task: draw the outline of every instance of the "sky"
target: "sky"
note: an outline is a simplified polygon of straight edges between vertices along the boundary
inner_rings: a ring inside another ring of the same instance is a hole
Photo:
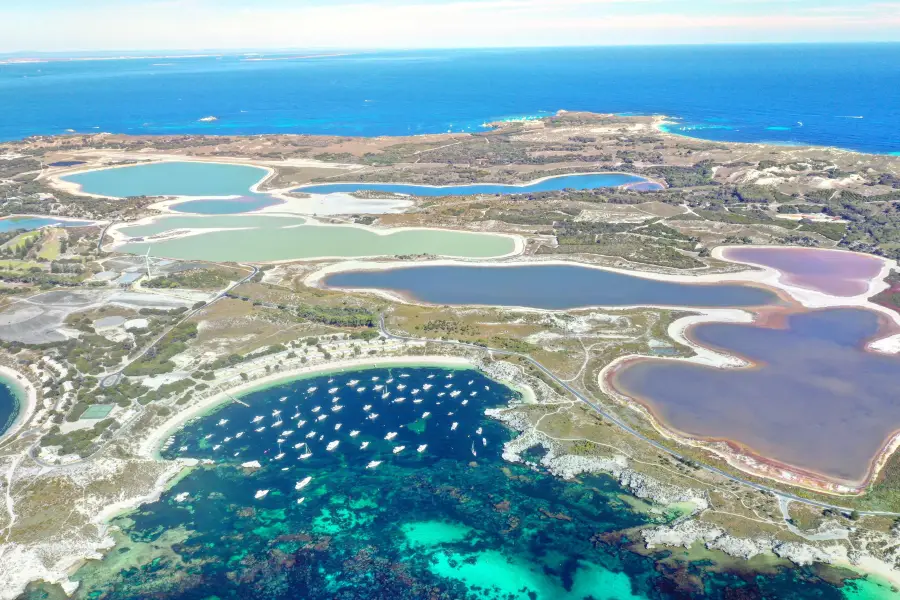
[[[44,0],[38,1],[0,0],[0,53],[141,51],[164,50],[198,50],[507,47],[595,45],[900,41],[900,0]]]

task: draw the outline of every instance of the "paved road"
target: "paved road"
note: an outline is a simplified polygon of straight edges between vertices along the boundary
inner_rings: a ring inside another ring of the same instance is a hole
[[[162,333],[138,355],[127,364],[117,371],[105,376],[101,381],[101,387],[110,387],[119,383],[122,379],[124,370],[133,363],[142,358],[153,348],[173,329],[185,321],[223,298],[231,291],[240,285],[249,281],[256,276],[259,271],[258,267],[252,265],[252,272],[245,278],[233,284],[224,290],[220,292],[212,299],[201,307],[187,311],[182,318]]]
[[[642,434],[614,415],[609,413],[573,388],[566,382],[560,379],[550,370],[526,354],[455,341],[395,335],[386,329],[384,315],[381,315],[379,326],[382,334],[390,339],[408,341],[436,343],[471,349],[506,356],[515,356],[525,360],[545,374],[555,382],[597,413],[631,435],[651,445],[660,451],[680,460],[689,460],[700,468],[740,484],[765,492],[771,493],[777,497],[825,509],[830,509],[848,513],[855,509],[830,504],[804,498],[734,476],[716,467],[694,461]],[[881,511],[863,511],[856,512],[862,515],[871,515],[900,517],[900,513]]]
[[[97,247],[98,253],[102,253],[102,246],[104,238],[106,234],[110,227],[114,225],[116,221],[112,220],[105,226],[101,232]]]
[[[101,381],[101,386],[109,387],[118,383],[124,377],[123,372],[131,364],[143,357],[154,347],[173,329],[199,312],[225,297],[228,293],[240,285],[253,279],[259,271],[258,267],[251,265],[252,271],[249,275],[220,292],[212,299],[201,307],[187,311],[182,318],[165,331],[150,344],[137,356],[126,365],[117,371],[104,377]],[[115,440],[121,432],[127,431],[129,426],[143,415],[143,408],[138,405],[139,409],[136,415],[126,422],[105,442],[93,453],[98,452]],[[40,439],[29,450],[29,455],[39,465],[47,467],[60,467],[43,461],[37,457]],[[64,466],[68,467],[89,461],[91,457],[87,457]],[[136,402],[132,402],[133,407]]]

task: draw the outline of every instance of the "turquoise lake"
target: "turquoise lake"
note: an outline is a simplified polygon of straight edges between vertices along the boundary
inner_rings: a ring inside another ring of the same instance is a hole
[[[404,267],[372,271],[356,271],[337,273],[326,277],[322,283],[330,287],[352,289],[386,289],[415,300],[433,304],[511,306],[558,310],[590,306],[617,306],[650,305],[712,307],[753,306],[777,303],[777,297],[772,291],[738,284],[716,284],[704,285],[661,281],[577,265],[533,264],[513,266],[474,266],[464,265]]]
[[[155,501],[115,520],[117,543],[102,560],[85,563],[71,578],[81,583],[75,597],[106,600],[169,599],[311,600],[354,599],[589,600],[781,598],[827,600],[886,597],[884,589],[866,579],[848,580],[840,587],[825,582],[821,570],[775,562],[762,573],[717,564],[722,555],[712,552],[665,551],[646,556],[634,528],[677,519],[678,511],[640,512],[622,499],[627,492],[608,476],[587,476],[574,483],[555,479],[537,466],[541,452],[525,453],[528,465],[506,463],[501,457],[503,445],[513,434],[483,414],[484,408],[506,404],[515,393],[475,371],[426,367],[372,368],[295,380],[242,396],[247,407],[232,402],[175,433],[162,456],[208,459],[214,463],[194,470]],[[46,598],[44,585],[35,585],[22,600]],[[246,461],[259,461],[260,468],[242,468]]]
[[[316,194],[345,193],[364,191],[378,191],[424,197],[433,197],[455,195],[500,194],[524,194],[540,192],[560,191],[565,189],[580,190],[622,186],[628,184],[647,184],[648,180],[639,176],[617,173],[570,175],[553,177],[525,185],[483,184],[438,187],[417,185],[385,183],[342,183],[302,186],[293,191]]]
[[[83,192],[91,194],[116,197],[155,196],[244,196],[249,194],[251,188],[266,176],[267,171],[261,167],[203,162],[162,162],[98,170],[63,176],[62,180],[80,185]]]
[[[280,200],[264,194],[254,194],[232,199],[205,199],[191,200],[171,205],[170,209],[175,212],[206,215],[223,215],[236,214],[256,211],[268,206],[280,204]]]

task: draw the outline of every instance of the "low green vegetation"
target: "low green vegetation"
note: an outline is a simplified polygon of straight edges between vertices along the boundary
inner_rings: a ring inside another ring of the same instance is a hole
[[[143,287],[159,289],[176,289],[180,288],[204,290],[214,290],[226,288],[232,282],[243,278],[247,274],[236,269],[214,268],[200,268],[154,278],[142,283]]]
[[[205,367],[212,371],[228,368],[242,363],[249,360],[278,353],[287,351],[287,347],[281,344],[277,344],[243,355],[234,353],[224,357],[220,357]]]
[[[176,326],[158,343],[151,348],[140,358],[129,365],[123,372],[128,376],[149,376],[167,373],[175,370],[175,365],[170,359],[187,349],[187,341],[197,337],[197,324],[192,322],[185,322]]]
[[[378,321],[378,315],[367,308],[346,306],[321,306],[303,305],[297,308],[297,315],[301,320],[341,327],[375,327]]]
[[[113,419],[103,419],[90,428],[76,430],[66,434],[61,433],[59,426],[54,426],[41,440],[42,447],[59,446],[59,453],[63,455],[74,454],[84,458],[89,455],[97,442],[112,435],[118,426]]]

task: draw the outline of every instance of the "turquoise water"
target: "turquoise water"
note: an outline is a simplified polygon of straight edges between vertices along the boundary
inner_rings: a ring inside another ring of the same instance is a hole
[[[361,191],[377,191],[425,197],[457,195],[496,194],[524,194],[540,192],[560,191],[566,189],[581,190],[620,186],[628,184],[648,184],[647,179],[638,176],[616,173],[572,175],[554,177],[525,185],[481,184],[439,187],[403,184],[375,183],[342,183],[302,186],[294,191],[318,194],[341,193],[349,193]]]
[[[499,453],[511,433],[482,414],[484,408],[506,403],[514,393],[474,371],[411,367],[377,368],[306,378],[244,395],[248,407],[231,403],[177,432],[163,455],[213,460],[214,464],[196,469],[155,501],[113,522],[123,530],[104,560],[89,562],[72,576],[81,583],[76,597],[107,600],[168,599],[294,600],[462,598],[484,600],[609,600],[761,597],[803,599],[874,598],[885,591],[866,580],[837,588],[824,582],[815,570],[774,565],[758,576],[751,570],[733,572],[716,564],[716,554],[669,552],[647,557],[637,552],[635,527],[666,521],[667,517],[636,512],[620,498],[624,491],[609,477],[587,477],[569,484],[535,469],[503,462]],[[35,586],[25,600],[41,599],[43,586]],[[261,468],[242,468],[241,463],[256,460]],[[330,453],[325,447],[329,441],[340,442]],[[365,467],[374,460],[384,461],[374,469]],[[861,588],[867,595],[849,596]]]
[[[192,200],[171,205],[170,209],[174,212],[209,215],[228,215],[255,211],[265,207],[280,204],[281,201],[268,195],[256,194],[233,199],[208,199]]]
[[[51,225],[66,227],[77,227],[91,224],[87,221],[71,220],[66,219],[61,221],[60,218],[50,217],[12,216],[0,219],[0,232],[5,232],[19,230],[30,230],[37,229],[44,226]]]
[[[99,195],[117,197],[156,196],[246,196],[253,186],[265,177],[267,172],[264,168],[242,165],[209,163],[205,162],[164,162],[98,170],[63,176],[62,180],[81,185],[83,192]]]
[[[0,435],[7,431],[19,414],[20,407],[19,394],[14,387],[13,383],[0,378]]]
[[[704,285],[659,281],[615,272],[575,265],[532,265],[492,267],[462,265],[405,267],[373,271],[357,271],[332,274],[324,279],[324,284],[332,287],[352,289],[387,289],[420,301],[434,304],[511,306],[549,309],[565,309],[589,306],[612,306],[655,305],[713,307],[748,306],[774,304],[778,299],[771,291],[739,284],[716,284]]]

